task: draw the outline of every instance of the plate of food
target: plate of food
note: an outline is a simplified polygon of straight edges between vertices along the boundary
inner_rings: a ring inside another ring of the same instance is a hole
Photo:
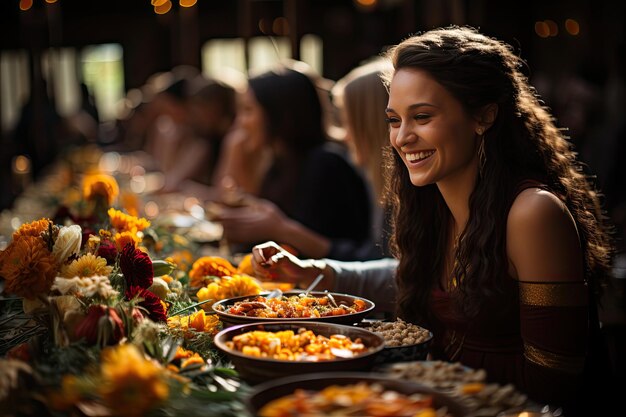
[[[376,371],[386,375],[390,378],[419,383],[445,393],[461,402],[470,412],[472,416],[496,416],[509,410],[528,411],[537,405],[529,401],[527,395],[519,391],[511,384],[501,385],[487,381],[487,375],[484,369],[474,369],[457,362],[436,361],[418,361],[388,364],[376,367]]]
[[[333,323],[298,321],[292,322],[271,322],[251,323],[229,327],[219,332],[214,339],[215,346],[227,355],[242,378],[248,382],[254,384],[280,377],[305,373],[367,370],[372,368],[376,357],[384,347],[383,337],[355,326],[349,326]]]
[[[269,298],[267,294],[237,297],[221,300],[213,304],[212,308],[219,317],[225,327],[241,324],[265,322],[296,321],[326,322],[350,325],[358,323],[374,310],[375,305],[372,301],[356,296],[346,294],[316,291],[312,291],[306,294],[298,291],[288,291],[275,298]]]
[[[252,415],[262,417],[288,416],[305,415],[309,417],[334,416],[390,416],[407,417],[412,416],[462,417],[467,415],[467,410],[460,402],[445,394],[421,384],[393,379],[377,373],[353,372],[330,372],[286,377],[260,384],[253,388],[246,400],[247,407]]]
[[[433,333],[422,327],[397,318],[395,321],[363,321],[358,326],[382,336],[385,342],[385,346],[383,350],[376,360],[377,364],[412,361],[426,360],[433,337]]]

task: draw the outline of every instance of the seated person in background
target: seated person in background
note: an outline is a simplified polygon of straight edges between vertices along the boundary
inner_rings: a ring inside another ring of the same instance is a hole
[[[350,242],[346,242],[342,250],[350,254],[344,259],[357,260],[377,259],[390,256],[388,241],[390,233],[390,211],[388,206],[384,204],[382,195],[384,179],[382,169],[383,148],[389,145],[388,139],[389,129],[381,112],[386,108],[388,100],[388,92],[382,81],[381,74],[389,66],[387,61],[378,59],[355,68],[337,82],[331,90],[333,102],[339,110],[345,133],[345,140],[349,147],[354,161],[365,173],[371,196],[372,218],[371,237],[359,247],[350,246]]]
[[[189,129],[188,134],[182,138],[174,152],[173,158],[176,162],[165,172],[165,184],[162,191],[176,191],[184,187],[184,182],[188,180],[202,184],[209,185],[219,156],[224,138],[234,122],[236,111],[236,91],[234,87],[216,79],[208,79],[201,74],[186,83],[185,106],[187,110]]]
[[[612,244],[598,197],[568,142],[520,69],[523,63],[505,43],[483,35],[471,28],[452,26],[409,37],[387,52],[394,69],[385,77],[389,87],[389,100],[386,111],[393,151],[387,155],[388,199],[393,208],[393,235],[391,240],[397,264],[390,260],[351,263],[300,260],[272,242],[253,248],[253,264],[259,277],[296,281],[304,286],[322,271],[328,280],[317,287],[371,295],[373,300],[396,305],[398,317],[433,331],[432,358],[461,363],[474,369],[485,369],[490,382],[513,384],[536,402],[563,406],[565,416],[605,415],[613,383],[599,327],[597,304],[609,271]],[[376,292],[362,292],[372,286]]]
[[[268,240],[275,240],[289,245],[299,253],[314,257],[333,255],[333,242],[350,240],[363,243],[369,237],[370,223],[369,199],[364,179],[350,162],[344,144],[331,141],[326,136],[320,96],[311,78],[299,71],[290,68],[282,67],[251,78],[248,84],[249,88],[243,96],[236,123],[247,139],[255,142],[255,147],[269,149],[271,153],[271,164],[259,185],[258,198],[243,207],[223,207],[214,219],[221,221],[227,242],[239,246],[241,252],[249,251],[253,245]]]

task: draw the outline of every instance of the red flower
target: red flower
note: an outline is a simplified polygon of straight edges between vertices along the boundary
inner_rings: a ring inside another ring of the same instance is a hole
[[[137,286],[143,289],[149,288],[153,282],[153,268],[151,259],[147,254],[137,249],[131,244],[127,244],[122,251],[120,259],[120,267],[125,278],[126,282],[126,288],[130,288]]]
[[[149,290],[141,288],[137,286],[131,286],[126,292],[126,298],[129,300],[136,298],[144,299],[138,305],[146,310],[148,315],[148,318],[156,322],[167,322],[167,315],[166,310],[160,298]]]
[[[117,254],[117,249],[114,243],[107,240],[102,242],[99,247],[97,253],[98,256],[103,258],[107,260],[107,265],[114,265],[116,260]]]
[[[116,310],[112,308],[101,305],[91,305],[86,316],[76,328],[75,333],[78,338],[84,338],[89,344],[93,345],[99,342],[99,336],[101,345],[115,344],[121,340],[125,333],[123,323]]]

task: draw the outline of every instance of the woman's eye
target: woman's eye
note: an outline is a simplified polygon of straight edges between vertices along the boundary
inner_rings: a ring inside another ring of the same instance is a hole
[[[394,117],[387,117],[385,120],[387,124],[388,124],[395,127],[397,125],[399,125],[400,121],[398,118]]]
[[[431,117],[430,116],[429,114],[419,113],[421,114],[416,114],[414,117],[415,120],[422,121],[427,119]]]

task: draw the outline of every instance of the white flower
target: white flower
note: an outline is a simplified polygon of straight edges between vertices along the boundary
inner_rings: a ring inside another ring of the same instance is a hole
[[[59,233],[54,245],[52,253],[59,264],[63,264],[72,254],[77,254],[80,250],[82,239],[82,231],[80,226],[76,225],[60,227]]]
[[[70,278],[56,277],[51,290],[57,290],[62,294],[75,294],[84,297],[93,297],[97,295],[104,299],[107,299],[116,296],[118,293],[112,286],[108,277],[104,276],[94,276],[90,277],[76,277]]]

